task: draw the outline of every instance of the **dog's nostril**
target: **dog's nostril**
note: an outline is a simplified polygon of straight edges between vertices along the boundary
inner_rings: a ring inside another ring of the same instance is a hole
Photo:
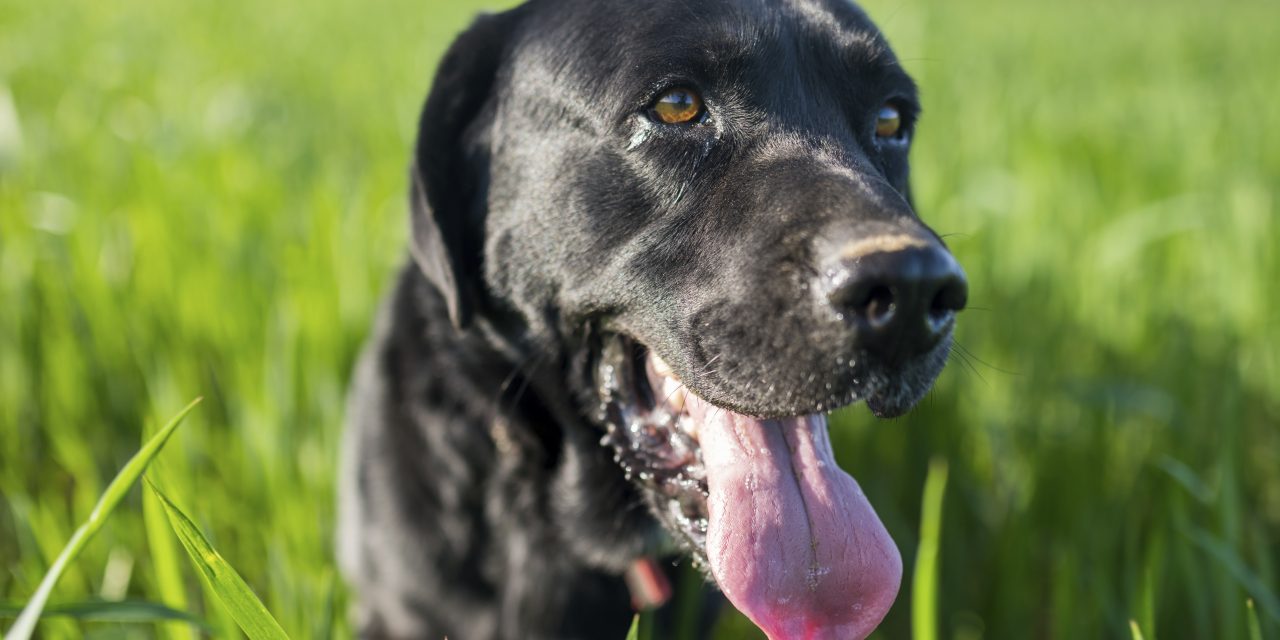
[[[928,334],[935,336],[940,336],[944,334],[956,313],[965,307],[967,300],[967,285],[962,278],[946,278],[940,283],[940,287],[933,297],[928,311],[926,321]]]
[[[959,278],[948,278],[934,296],[928,313],[935,318],[943,318],[964,309],[967,303],[967,284]]]
[[[933,347],[949,330],[956,313],[965,307],[967,300],[967,285],[964,274],[952,256],[940,245],[922,239],[889,247],[890,243],[864,240],[860,244],[874,247],[870,252],[841,251],[828,269],[827,300],[840,317],[849,321],[859,347],[896,358],[914,354]]]
[[[891,320],[896,307],[892,290],[888,286],[878,285],[870,288],[866,295],[866,299],[858,307],[857,311],[873,326],[882,326]]]

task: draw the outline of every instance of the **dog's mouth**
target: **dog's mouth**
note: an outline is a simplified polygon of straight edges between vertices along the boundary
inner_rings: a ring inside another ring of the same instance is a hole
[[[686,409],[689,393],[663,362],[638,343],[618,336],[606,340],[597,369],[597,386],[600,396],[600,419],[607,429],[601,443],[615,449],[615,459],[630,480],[646,489],[650,506],[700,564],[704,566],[708,517],[707,508],[708,486],[697,426]]]
[[[865,638],[879,623],[897,595],[902,563],[897,549],[855,480],[836,465],[827,432],[826,415],[818,414],[766,420],[715,406],[690,391],[660,357],[633,341],[616,336],[605,341],[596,372],[606,443],[629,478],[642,488],[651,509],[718,584],[729,600],[772,638]]]

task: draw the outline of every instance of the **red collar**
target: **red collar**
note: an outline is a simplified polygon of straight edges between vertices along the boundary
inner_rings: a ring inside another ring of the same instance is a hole
[[[664,572],[659,568],[656,561],[649,557],[643,557],[634,561],[625,573],[625,579],[631,594],[633,608],[638,611],[643,611],[660,607],[672,597],[672,587]]]

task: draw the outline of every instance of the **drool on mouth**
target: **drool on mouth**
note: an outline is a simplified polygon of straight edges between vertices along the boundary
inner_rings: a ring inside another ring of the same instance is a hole
[[[653,497],[661,497],[666,504],[654,504],[677,524],[697,562],[704,563],[708,489],[696,422],[686,409],[689,392],[667,364],[649,350],[629,340],[619,338],[608,342],[597,371],[601,402],[599,418],[607,430],[600,444],[614,448],[614,458],[629,479],[648,489]]]
[[[900,554],[856,481],[836,465],[824,413],[766,420],[712,405],[687,388],[663,359],[635,342],[619,337],[606,342],[596,373],[604,438],[627,477],[640,487],[653,512],[683,544],[731,602],[774,640],[797,638],[864,639],[879,624],[896,597],[902,570]]]

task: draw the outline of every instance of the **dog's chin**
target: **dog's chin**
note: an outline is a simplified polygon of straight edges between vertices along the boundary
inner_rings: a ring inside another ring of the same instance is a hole
[[[865,396],[867,407],[878,418],[886,419],[899,417],[909,412],[929,391],[946,364],[953,337],[949,334],[929,351],[908,361],[896,369],[888,369],[876,376],[880,381],[879,385]]]

